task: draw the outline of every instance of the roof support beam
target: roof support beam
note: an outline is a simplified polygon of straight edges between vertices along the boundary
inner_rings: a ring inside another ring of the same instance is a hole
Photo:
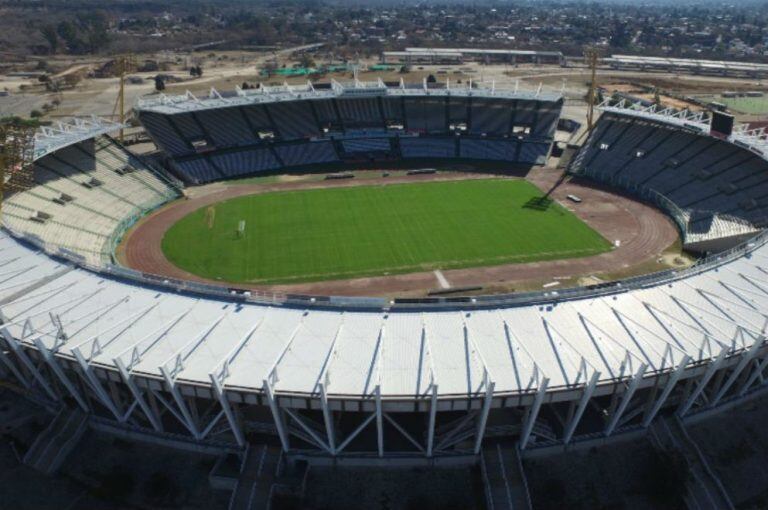
[[[241,448],[246,446],[247,443],[243,432],[227,397],[223,386],[214,373],[209,374],[209,375],[217,398],[227,419],[227,420],[237,443]]]
[[[341,321],[337,329],[327,354],[319,376],[317,385],[319,389],[321,403],[328,444],[332,455],[336,454],[336,441],[333,423],[333,415],[328,402],[327,388],[330,383],[330,368],[332,363],[336,356],[338,343],[344,323],[343,314]]]
[[[85,400],[66,375],[60,365],[58,361],[47,348],[39,337],[33,340],[43,358],[62,384],[78,404],[81,409],[86,413],[90,411],[90,409]]]
[[[425,452],[423,446],[417,441],[401,426],[387,413],[383,413],[383,417],[405,438],[421,452]]]
[[[585,388],[582,397],[577,408],[564,433],[563,441],[565,445],[569,444],[580,420],[595,389],[600,376],[600,372],[594,371],[591,378]]]
[[[519,443],[520,450],[524,450],[527,446],[529,439],[537,418],[546,393],[549,382],[548,378],[544,377],[539,385],[537,392],[532,405],[529,409],[525,421]]]
[[[468,410],[467,414],[455,423],[451,430],[445,433],[440,439],[435,449],[439,451],[446,449],[457,442],[455,438],[460,435],[465,434],[468,429],[468,425],[474,420],[479,413],[479,411],[472,410]],[[470,424],[469,429],[473,428]]]
[[[618,407],[611,417],[604,431],[606,437],[610,436],[619,422],[644,376],[647,369],[647,364],[642,363],[632,378],[626,390]]]
[[[749,389],[754,383],[757,379],[762,377],[762,374],[766,367],[768,367],[768,354],[757,366],[747,380],[742,386],[738,394],[739,397],[743,396]]]
[[[384,449],[383,426],[383,418],[381,392],[380,385],[377,385],[375,389],[376,422],[377,432],[377,437],[378,455],[380,458],[384,456]]]
[[[678,366],[670,375],[666,385],[660,396],[655,402],[650,410],[643,420],[642,425],[643,428],[647,428],[663,405],[671,392],[682,375],[687,365],[691,358],[687,355],[684,355]]]
[[[18,368],[9,357],[7,351],[6,351],[0,347],[0,361],[13,373],[16,378],[25,388],[30,389],[32,386],[31,382],[28,379]]]
[[[331,455],[336,455],[335,434],[333,424],[333,416],[329,406],[326,389],[326,383],[324,382],[319,384],[320,392],[320,397],[328,444]]]
[[[119,410],[117,405],[107,393],[94,373],[92,368],[86,360],[78,348],[74,348],[72,352],[80,367],[85,380],[94,391],[99,400],[113,415],[118,421],[122,422],[123,415]]]
[[[681,417],[686,415],[697,399],[702,393],[711,379],[721,366],[725,360],[730,349],[728,345],[723,345],[719,354],[714,362],[710,363],[696,388],[688,398],[681,406],[676,413]]]
[[[287,408],[284,411],[295,421],[296,421],[303,430],[312,438],[314,442],[320,446],[330,454],[333,455],[333,453],[330,448],[322,439],[312,428],[305,424],[297,412],[293,412],[291,409]]]
[[[238,342],[235,346],[215,367],[210,373],[209,376],[212,380],[216,379],[217,383],[223,391],[226,380],[230,375],[230,367],[237,357],[243,350],[250,340],[253,335],[265,320],[263,318],[253,326]]]
[[[196,439],[201,439],[202,437],[198,426],[184,398],[174,380],[167,371],[161,366],[161,371],[164,377],[169,390],[183,418],[183,423],[185,426]]]
[[[354,438],[377,417],[376,413],[372,413],[340,444],[338,448],[337,453],[343,451]]]
[[[159,391],[155,390],[150,390],[150,392],[156,401],[161,403],[165,409],[173,415],[191,434],[193,432],[187,428],[187,424],[184,418],[173,405],[166,400]]]
[[[281,442],[284,451],[290,451],[290,445],[288,433],[277,402],[276,402],[272,386],[267,378],[263,382],[264,395],[267,399]]]
[[[433,454],[437,406],[438,402],[438,385],[433,383],[432,385],[432,390],[430,408],[427,445],[426,456],[431,458]]]
[[[741,359],[737,366],[734,369],[729,377],[721,387],[708,406],[715,407],[718,403],[736,381],[745,369],[758,353],[764,342],[764,338],[762,337],[753,343],[753,345],[743,354]]]
[[[132,395],[136,402],[142,410],[152,426],[156,431],[160,432],[163,430],[162,423],[160,419],[146,402],[141,391],[136,384],[132,375],[118,358],[115,361],[122,379],[128,387]],[[121,421],[126,421],[130,414],[130,411],[129,411]]]
[[[493,393],[495,386],[495,382],[490,380],[487,370],[484,375],[486,390],[483,405],[483,407],[477,427],[476,438],[474,450],[475,455],[479,454],[483,439],[488,418],[493,398]]]
[[[10,349],[11,349],[22,364],[32,375],[35,380],[39,383],[51,399],[55,401],[59,401],[59,397],[53,390],[44,376],[42,375],[29,358],[25,351],[13,337],[10,333],[7,328],[2,328],[0,331]]]

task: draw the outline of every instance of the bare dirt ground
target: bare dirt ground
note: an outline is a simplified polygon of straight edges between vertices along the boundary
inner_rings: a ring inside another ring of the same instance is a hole
[[[557,187],[551,195],[611,242],[618,242],[618,247],[607,253],[583,258],[441,271],[452,288],[482,286],[481,293],[504,292],[541,288],[543,284],[567,287],[601,280],[599,275],[611,273],[632,274],[635,267],[639,273],[666,267],[662,255],[678,240],[678,233],[671,221],[659,211],[649,206],[586,182],[571,181]],[[449,172],[439,174],[353,180],[344,182],[301,181],[235,185],[219,183],[190,190],[187,198],[173,202],[139,222],[125,237],[117,251],[117,258],[126,266],[149,273],[222,285],[228,283],[203,279],[178,268],[165,258],[161,248],[161,241],[166,231],[183,217],[201,207],[237,196],[289,189],[308,189],[332,186],[352,186],[433,180],[449,180],[488,177],[488,174]],[[422,296],[441,287],[438,277],[432,271],[397,275],[285,285],[238,286],[264,291],[320,295],[377,296]],[[524,177],[544,191],[551,189],[560,175],[558,171],[545,168],[519,173],[511,178]],[[566,199],[570,193],[584,200],[577,204]]]

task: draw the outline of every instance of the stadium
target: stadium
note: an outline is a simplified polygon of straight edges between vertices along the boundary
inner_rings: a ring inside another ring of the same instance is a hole
[[[692,266],[587,285],[520,292],[423,294],[430,286],[417,278],[402,285],[419,295],[398,296],[376,285],[417,272],[456,269],[469,279],[496,278],[495,265],[606,260],[621,247],[567,209],[560,195],[535,190],[515,172],[547,165],[564,100],[554,92],[357,82],[346,84],[266,87],[207,96],[162,96],[141,100],[134,110],[161,154],[153,159],[132,153],[110,135],[122,126],[93,118],[41,129],[34,141],[33,182],[8,193],[3,205],[4,232],[0,244],[1,367],[30,398],[61,405],[50,444],[36,444],[28,455],[53,465],[67,439],[88,425],[198,447],[241,452],[258,445],[274,445],[290,456],[318,462],[449,463],[482,461],[486,472],[507,461],[482,454],[490,437],[514,446],[516,456],[645,431],[662,416],[695,417],[748,397],[763,387],[768,356],[764,343],[768,314],[768,250],[763,229],[768,221],[768,136],[742,125],[724,130],[709,112],[692,113],[609,99],[600,105],[600,119],[570,160],[562,180],[577,180],[580,195],[656,218],[661,230],[642,230],[655,250],[679,237],[684,247],[701,255]],[[459,174],[432,181],[429,172],[400,177],[391,184],[351,185],[349,179],[329,179],[305,188],[199,199],[190,192],[196,185],[315,166],[402,164],[428,169],[447,160],[501,163],[511,174]],[[327,235],[263,246],[280,233],[259,237],[250,229],[262,219],[287,218],[277,226],[307,235],[322,229]],[[267,261],[256,269],[220,251],[253,239],[254,260]],[[399,252],[423,241],[434,249],[411,253],[411,264],[398,259]],[[376,231],[412,236],[403,244],[380,243]],[[354,246],[354,258],[328,249],[326,239]],[[236,267],[217,283],[210,259]],[[537,222],[513,233],[511,246],[501,242],[519,222]],[[363,288],[347,285],[345,277],[369,278]],[[390,203],[409,204],[396,214],[385,214]],[[341,202],[348,214],[327,213]],[[468,220],[480,216],[487,231]]]

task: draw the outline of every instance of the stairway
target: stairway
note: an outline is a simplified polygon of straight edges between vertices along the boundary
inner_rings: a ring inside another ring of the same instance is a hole
[[[650,429],[650,440],[657,449],[668,452],[673,451],[683,456],[689,470],[690,475],[687,484],[687,493],[685,500],[687,507],[692,510],[733,510],[734,506],[721,483],[709,466],[701,451],[686,431],[682,422],[677,416],[657,419]]]
[[[277,471],[281,453],[280,449],[263,445],[255,445],[248,448],[239,479],[230,499],[229,510],[254,510],[269,509],[272,495],[272,487],[277,476]]]
[[[483,449],[481,457],[481,467],[486,488],[486,499],[489,510],[530,510],[531,506],[526,482],[517,448],[513,447],[503,448],[500,444],[487,446]]]
[[[88,422],[88,416],[79,410],[63,407],[53,419],[49,425],[37,438],[25,455],[23,461],[27,465],[45,474],[53,474],[60,468],[67,456],[74,448],[86,430]]]

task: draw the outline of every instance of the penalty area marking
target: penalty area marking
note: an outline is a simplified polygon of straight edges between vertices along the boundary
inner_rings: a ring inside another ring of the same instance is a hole
[[[451,287],[450,283],[448,282],[441,270],[434,270],[433,272],[439,284],[442,289],[450,289]]]

